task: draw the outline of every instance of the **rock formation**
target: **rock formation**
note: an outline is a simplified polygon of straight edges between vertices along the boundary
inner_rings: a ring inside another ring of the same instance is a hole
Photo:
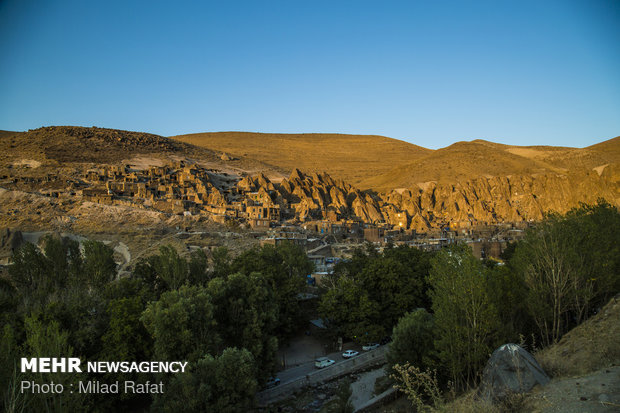
[[[618,198],[618,184],[593,172],[570,176],[552,173],[528,176],[481,177],[477,179],[451,184],[439,184],[433,181],[419,184],[412,188],[380,194],[369,191],[362,191],[340,180],[335,180],[326,173],[306,174],[295,168],[289,177],[276,186],[263,174],[256,177],[247,177],[238,182],[237,186],[240,190],[259,193],[260,201],[267,205],[278,204],[282,209],[290,208],[301,221],[313,219],[326,219],[330,210],[337,218],[357,219],[367,223],[384,223],[395,228],[412,229],[423,232],[433,228],[449,227],[459,229],[480,225],[541,220],[545,213],[552,211],[563,213],[582,202],[594,203],[601,197],[613,203]]]
[[[494,351],[484,370],[482,379],[478,394],[483,399],[495,402],[503,400],[511,394],[528,392],[537,384],[544,385],[548,383],[550,379],[531,354],[516,344],[505,344]]]

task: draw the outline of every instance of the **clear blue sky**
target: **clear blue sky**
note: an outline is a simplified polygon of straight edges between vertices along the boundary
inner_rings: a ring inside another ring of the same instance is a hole
[[[548,1],[334,1],[102,1],[0,0],[0,130],[24,130],[50,125],[95,126],[144,131],[167,135],[207,131],[314,132],[381,134],[432,148],[442,147],[459,140],[484,139],[513,144],[544,144],[582,147],[620,135],[620,0]]]

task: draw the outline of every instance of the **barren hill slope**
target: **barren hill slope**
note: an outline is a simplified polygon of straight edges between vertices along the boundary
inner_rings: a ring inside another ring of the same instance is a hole
[[[245,156],[280,167],[288,174],[296,168],[308,172],[327,172],[336,178],[345,180],[355,185],[371,176],[386,173],[396,165],[402,165],[434,152],[431,150],[402,141],[381,136],[332,134],[276,134],[237,132],[215,132],[173,136],[172,139],[237,156]]]
[[[114,164],[125,161],[129,162],[135,159],[149,159],[154,162],[158,159],[177,159],[188,158],[198,162],[211,164],[215,167],[252,172],[261,171],[277,173],[276,169],[269,165],[246,158],[239,158],[224,162],[218,154],[210,150],[157,135],[146,133],[94,127],[50,126],[22,132],[0,131],[0,153],[3,153],[3,160],[0,167],[7,167],[11,165],[31,165],[56,167],[76,163]]]
[[[616,138],[587,148],[576,148],[541,146],[532,146],[526,147],[498,144],[481,140],[466,142],[458,142],[448,147],[440,149],[405,165],[397,166],[385,174],[370,177],[358,184],[364,188],[387,191],[396,188],[410,188],[425,182],[452,183],[484,177],[509,176],[513,175],[528,176],[539,174],[555,173],[565,175],[582,175],[592,170],[601,175],[608,165],[612,170],[620,161],[620,139]]]

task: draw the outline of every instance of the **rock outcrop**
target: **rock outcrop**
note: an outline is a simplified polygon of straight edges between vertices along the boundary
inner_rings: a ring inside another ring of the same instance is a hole
[[[290,208],[301,221],[312,219],[347,218],[360,220],[367,223],[385,223],[395,228],[412,229],[421,232],[431,229],[449,226],[454,229],[462,229],[474,226],[540,220],[549,211],[564,213],[583,202],[594,203],[601,198],[616,205],[620,199],[618,184],[593,171],[572,176],[552,173],[548,174],[520,176],[486,177],[452,184],[439,184],[433,181],[419,184],[414,187],[383,194],[360,190],[341,180],[335,180],[326,173],[306,174],[295,168],[289,178],[276,185],[263,175],[243,178],[237,185],[238,189],[259,193],[264,204],[278,204],[284,209]]]
[[[23,243],[23,237],[21,231],[17,230],[12,230],[8,228],[0,230],[0,256],[11,256],[14,252],[18,250]]]
[[[495,402],[503,400],[512,394],[519,393],[525,393],[532,389],[536,384],[544,385],[548,383],[550,379],[531,354],[516,344],[505,344],[494,351],[484,370],[482,379],[478,393],[479,397],[489,401]]]

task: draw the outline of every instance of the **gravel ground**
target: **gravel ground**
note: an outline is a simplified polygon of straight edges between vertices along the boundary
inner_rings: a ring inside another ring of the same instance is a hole
[[[530,395],[528,404],[532,407],[531,411],[543,413],[553,413],[557,412],[568,413],[579,413],[583,412],[594,413],[620,412],[620,365],[599,370],[589,375],[578,377],[553,380],[545,386],[538,388]]]
[[[373,370],[360,374],[357,380],[351,384],[352,395],[351,399],[354,409],[356,409],[369,400],[374,396],[374,388],[376,379],[385,375],[384,367],[379,369]]]

